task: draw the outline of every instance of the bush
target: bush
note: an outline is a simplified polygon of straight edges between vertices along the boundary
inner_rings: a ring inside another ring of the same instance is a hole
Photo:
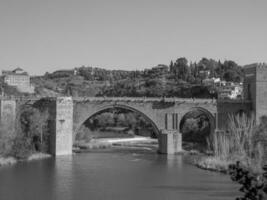
[[[82,125],[80,129],[78,131],[75,137],[75,140],[79,141],[83,140],[87,142],[89,142],[93,137],[92,133],[91,133],[90,129],[83,125]]]
[[[14,157],[18,159],[26,159],[29,155],[33,153],[34,149],[38,151],[47,152],[48,148],[49,135],[47,130],[47,113],[41,113],[36,109],[27,106],[23,108],[19,118],[21,127],[16,129],[15,128],[13,123],[8,121],[4,119],[5,123],[0,125],[0,156],[10,156]]]
[[[4,156],[8,155],[12,148],[12,139],[7,137],[1,137],[0,140],[0,157],[3,156]]]
[[[48,152],[49,140],[50,135],[48,129],[48,114],[47,110],[46,110],[42,112],[37,109],[30,106],[26,106],[22,108],[22,111],[20,116],[21,134],[22,139],[23,137],[28,138],[28,139],[34,146],[36,151],[47,152]]]
[[[12,148],[9,154],[9,156],[16,157],[14,158],[21,159],[25,159],[29,157],[33,152],[33,148],[31,140],[25,137],[16,137],[15,139],[14,137]]]

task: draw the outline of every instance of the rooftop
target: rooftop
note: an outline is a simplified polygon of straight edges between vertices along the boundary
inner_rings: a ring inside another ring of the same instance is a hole
[[[28,75],[28,73],[22,69],[18,67],[18,68],[15,69],[11,71],[5,70],[2,71],[2,75]]]

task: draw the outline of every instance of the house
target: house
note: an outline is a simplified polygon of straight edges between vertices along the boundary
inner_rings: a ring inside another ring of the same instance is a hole
[[[228,84],[222,87],[218,88],[218,98],[221,99],[237,99],[242,98],[243,90],[243,88],[242,84],[238,84],[227,82]]]
[[[165,65],[161,64],[160,64],[156,66],[151,68],[152,69],[146,69],[144,70],[144,74],[146,75],[151,74],[149,75],[154,75],[158,76],[165,75],[169,72],[169,67]]]
[[[201,79],[207,79],[210,75],[210,70],[200,70],[199,73],[199,77],[200,75]]]
[[[17,68],[11,71],[2,70],[2,76],[4,81],[7,85],[16,87],[19,92],[26,93],[34,93],[34,88],[31,84],[30,81],[30,77],[27,72],[20,68]]]
[[[160,64],[156,66],[151,69],[154,73],[156,73],[163,74],[168,73],[169,68],[168,67],[168,66],[161,64]]]
[[[211,77],[213,78],[209,78],[205,79],[202,81],[205,86],[215,86],[215,84],[219,83],[221,81],[220,78]]]

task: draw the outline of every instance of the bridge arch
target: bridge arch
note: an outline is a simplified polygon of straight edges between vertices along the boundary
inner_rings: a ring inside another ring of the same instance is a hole
[[[207,109],[202,107],[191,107],[190,109],[186,110],[182,116],[180,121],[179,128],[180,132],[183,133],[183,126],[185,122],[185,121],[190,115],[190,113],[193,117],[192,118],[202,117],[200,116],[203,115],[204,115],[208,121],[209,125],[208,124],[209,132],[207,136],[209,139],[209,141],[212,137],[213,132],[214,133],[216,126],[216,119],[214,115]],[[192,113],[196,111],[199,112],[195,117]]]
[[[112,104],[108,105],[102,106],[90,113],[90,110],[89,112],[74,128],[73,135],[73,139],[76,136],[81,126],[89,119],[105,111],[114,108],[112,109],[116,109],[116,108],[128,110],[141,115],[144,119],[150,123],[153,129],[157,136],[160,134],[160,129],[156,121],[152,119],[149,115],[142,111],[141,111],[138,109],[128,105],[118,104]]]

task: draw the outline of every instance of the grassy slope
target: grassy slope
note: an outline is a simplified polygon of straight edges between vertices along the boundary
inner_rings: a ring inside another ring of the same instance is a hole
[[[37,94],[43,96],[51,96],[66,95],[70,95],[77,96],[75,95],[84,96],[95,96],[100,90],[104,85],[104,83],[96,83],[89,81],[84,80],[82,77],[78,76],[71,76],[69,77],[56,78],[34,77],[32,79],[32,83],[35,85]]]

